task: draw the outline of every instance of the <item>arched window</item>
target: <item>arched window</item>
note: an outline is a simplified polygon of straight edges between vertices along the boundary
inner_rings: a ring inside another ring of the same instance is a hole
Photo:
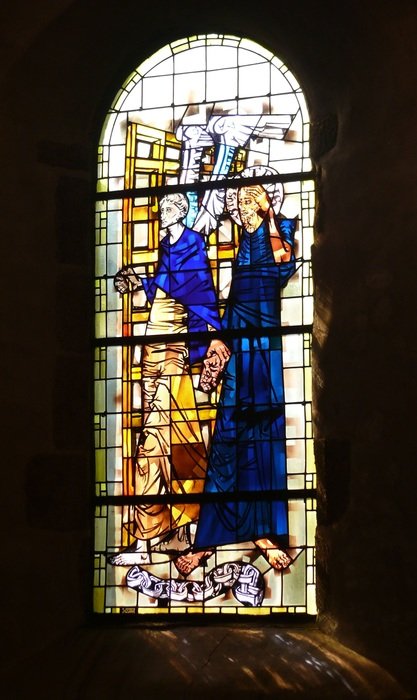
[[[309,119],[303,94],[294,76],[275,55],[248,39],[215,34],[189,37],[167,45],[138,67],[119,91],[105,120],[99,146],[96,246],[96,327],[95,392],[96,488],[95,612],[149,614],[221,613],[256,614],[315,612],[314,580],[315,476],[312,440],[310,359],[312,312],[310,250],[313,238],[314,184],[309,157]]]

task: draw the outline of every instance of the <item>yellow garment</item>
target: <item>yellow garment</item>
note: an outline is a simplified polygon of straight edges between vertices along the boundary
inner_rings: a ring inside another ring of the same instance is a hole
[[[144,417],[143,427],[136,454],[135,491],[137,495],[173,493],[183,494],[201,492],[203,488],[207,457],[198,419],[193,385],[188,363],[189,357],[185,342],[178,342],[177,337],[187,331],[187,311],[181,304],[169,298],[162,290],[158,289],[152,307],[146,333],[150,335],[168,334],[173,336],[173,342],[146,345],[143,349],[142,368],[142,390]],[[164,536],[169,532],[197,519],[200,506],[196,504],[150,504],[135,506],[133,535],[140,540]]]

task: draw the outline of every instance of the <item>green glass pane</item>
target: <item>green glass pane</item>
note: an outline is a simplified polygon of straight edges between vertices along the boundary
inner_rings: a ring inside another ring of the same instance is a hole
[[[96,468],[96,481],[101,482],[105,481],[106,477],[106,452],[102,449],[98,449],[95,454]]]

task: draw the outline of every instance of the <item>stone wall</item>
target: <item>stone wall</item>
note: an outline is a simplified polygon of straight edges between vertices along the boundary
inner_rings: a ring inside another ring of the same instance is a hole
[[[412,633],[415,620],[415,457],[416,335],[413,303],[416,299],[417,131],[416,58],[417,8],[413,0],[363,0],[283,3],[264,0],[262,7],[243,12],[241,2],[213,0],[209,10],[197,9],[195,1],[182,3],[93,0],[18,0],[2,3],[3,23],[1,49],[1,166],[3,381],[3,436],[2,572],[4,613],[10,657],[23,659],[87,623],[90,597],[92,462],[92,228],[96,146],[103,116],[121,82],[137,64],[171,39],[200,32],[217,31],[249,36],[277,53],[298,78],[305,91],[313,124],[313,152],[318,169],[318,203],[314,257],[316,293],[315,354],[315,409],[320,498],[317,556],[319,623],[326,632],[382,664],[405,683],[412,684]]]

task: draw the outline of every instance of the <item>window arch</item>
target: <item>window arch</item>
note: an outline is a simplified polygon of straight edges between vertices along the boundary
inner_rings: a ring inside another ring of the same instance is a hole
[[[253,41],[223,34],[191,36],[168,44],[137,68],[120,89],[105,119],[98,151],[96,258],[95,438],[96,450],[96,528],[94,612],[135,614],[248,613],[315,613],[314,577],[315,482],[311,411],[311,353],[312,293],[310,250],[313,239],[314,183],[309,156],[309,118],[303,94],[294,76],[277,57]]]

